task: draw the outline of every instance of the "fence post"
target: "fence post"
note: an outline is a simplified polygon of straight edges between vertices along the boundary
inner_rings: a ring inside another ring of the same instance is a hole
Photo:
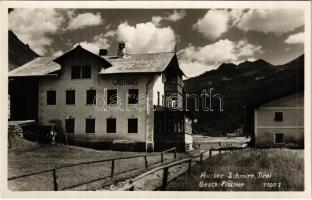
[[[9,144],[8,148],[11,149],[12,145],[11,140],[11,134],[12,133],[8,132],[8,144]]]
[[[175,146],[174,151],[174,159],[176,159],[176,153],[177,151]]]
[[[146,155],[144,156],[145,162],[145,168],[148,168],[148,164],[147,157]]]
[[[134,185],[132,179],[130,179],[129,184],[131,184],[131,188],[130,186],[129,191],[134,191]]]
[[[200,162],[202,162],[203,158],[203,153],[201,153],[200,156]]]
[[[56,173],[56,169],[54,169],[52,170],[53,176],[53,181],[54,191],[58,191],[57,177]]]
[[[198,144],[198,148],[200,151],[200,146],[202,145]]]
[[[192,159],[191,158],[188,162],[188,173],[192,172],[191,171],[192,165],[191,167],[192,163]]]
[[[114,175],[114,171],[115,163],[114,161],[116,160],[112,160],[111,171],[111,177],[112,179]]]
[[[211,158],[212,154],[212,149],[209,149],[209,158]]]
[[[164,161],[163,156],[163,152],[161,152],[161,163],[165,162]]]
[[[162,189],[163,191],[166,190],[167,186],[168,176],[168,167],[167,167],[165,168],[164,169],[163,174]]]

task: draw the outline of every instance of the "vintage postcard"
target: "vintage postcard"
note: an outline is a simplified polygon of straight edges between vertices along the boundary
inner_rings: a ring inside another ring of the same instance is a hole
[[[311,197],[311,4],[307,1],[229,2],[178,2],[133,2],[129,1],[89,2],[60,1],[56,2],[5,2],[1,3],[1,138],[1,192],[3,197],[61,197],[84,198],[92,197],[151,198],[212,198],[221,197],[274,198]]]

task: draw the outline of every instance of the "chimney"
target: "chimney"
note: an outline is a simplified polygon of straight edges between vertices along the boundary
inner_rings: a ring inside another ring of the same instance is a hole
[[[102,56],[106,56],[108,54],[108,50],[106,49],[99,49],[99,55]]]
[[[123,59],[126,55],[125,48],[125,43],[121,41],[120,43],[119,41],[118,48],[117,56],[119,57],[123,57]]]

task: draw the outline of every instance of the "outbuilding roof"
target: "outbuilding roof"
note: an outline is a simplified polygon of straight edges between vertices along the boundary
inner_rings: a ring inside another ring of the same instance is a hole
[[[61,69],[61,65],[53,61],[56,58],[54,57],[38,57],[27,63],[9,72],[9,77],[15,77],[34,76],[44,76],[57,71]]]
[[[153,53],[149,54],[129,54],[124,57],[113,57],[105,56],[105,57],[112,65],[113,66],[105,69],[102,69],[99,74],[105,74],[128,73],[155,73],[164,71],[169,64],[172,59],[174,55],[174,53]]]

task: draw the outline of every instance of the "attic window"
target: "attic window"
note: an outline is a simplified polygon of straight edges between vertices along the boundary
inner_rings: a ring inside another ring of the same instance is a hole
[[[87,65],[83,66],[72,66],[71,69],[71,75],[72,79],[87,79],[91,78],[91,66]]]
[[[89,66],[83,66],[81,67],[82,71],[82,78],[91,78],[91,67]]]

